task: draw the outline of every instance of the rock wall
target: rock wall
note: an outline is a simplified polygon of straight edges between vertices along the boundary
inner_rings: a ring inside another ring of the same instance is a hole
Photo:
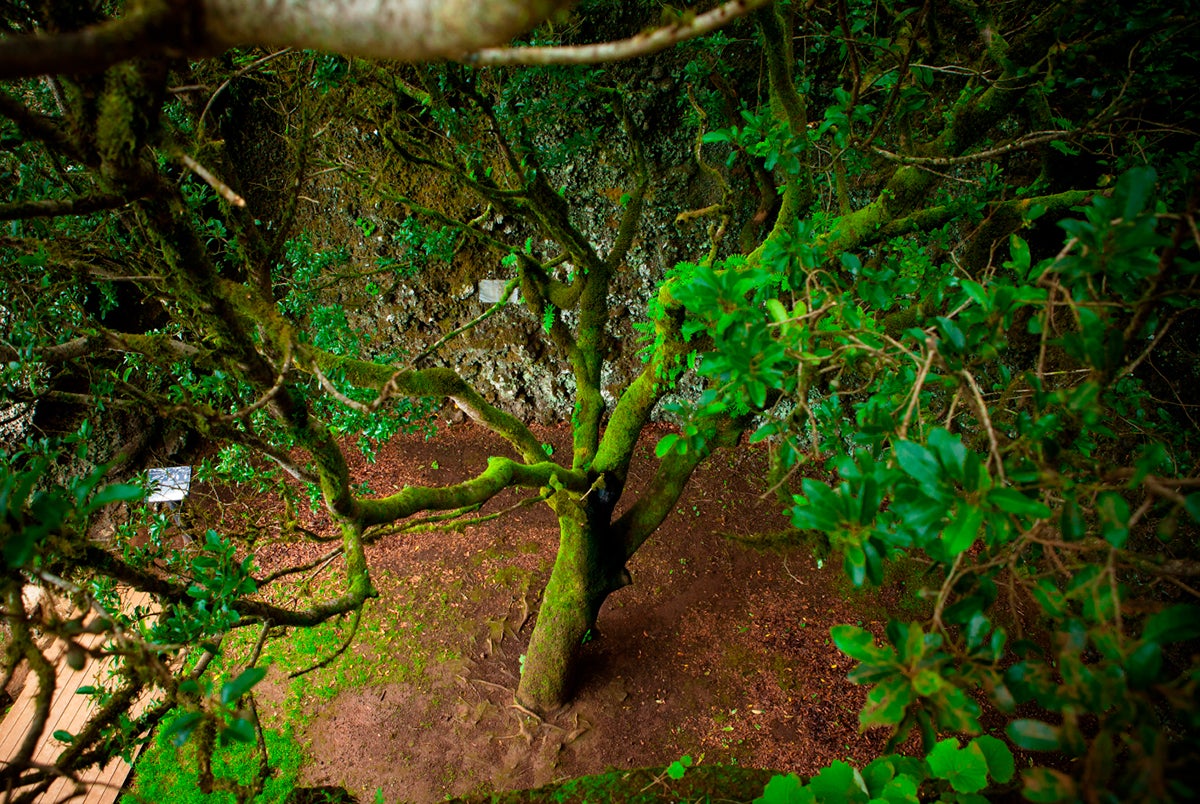
[[[625,106],[644,148],[652,177],[638,234],[612,285],[607,343],[610,358],[603,375],[605,398],[610,404],[642,367],[635,323],[648,321],[647,306],[666,270],[681,260],[699,261],[708,251],[707,218],[676,224],[678,213],[719,202],[720,190],[697,168],[693,152],[695,129],[684,125],[678,85],[664,78],[629,93]],[[489,308],[480,299],[480,282],[511,279],[513,272],[499,263],[502,255],[467,240],[448,263],[431,260],[411,277],[373,276],[374,292],[368,292],[367,281],[351,281],[330,289],[329,298],[345,307],[350,325],[367,336],[370,356],[399,355],[412,359]],[[490,318],[445,344],[419,364],[455,367],[488,398],[524,420],[550,424],[571,418],[574,382],[563,357],[542,333],[542,322],[521,304],[509,304]],[[306,193],[311,199],[300,218],[300,227],[312,233],[315,245],[347,247],[352,265],[365,270],[382,259],[408,260],[397,240],[408,211],[404,205],[373,195],[371,184],[347,182],[331,172]],[[329,157],[360,166],[402,194],[465,220],[474,218],[489,235],[519,248],[537,233],[523,220],[484,206],[478,198],[430,171],[397,166],[377,129],[349,127],[324,139]],[[611,249],[622,210],[622,196],[634,188],[628,142],[610,114],[597,147],[545,170],[552,186],[560,187],[570,206],[571,219],[602,257]],[[531,242],[538,257],[556,253],[551,243]],[[678,390],[685,397],[697,393],[694,377]],[[568,132],[543,132],[548,141]],[[563,278],[571,266],[557,268]]]

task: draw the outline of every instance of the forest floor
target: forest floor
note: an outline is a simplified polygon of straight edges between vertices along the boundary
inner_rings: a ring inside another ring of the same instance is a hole
[[[517,507],[523,495],[507,491],[480,512],[514,511],[461,530],[417,532],[386,537],[368,549],[379,598],[369,603],[350,650],[318,671],[291,679],[274,670],[258,692],[262,701],[300,721],[295,734],[307,754],[299,784],[341,786],[363,801],[433,802],[465,794],[533,787],[611,769],[666,765],[687,755],[696,763],[724,763],[808,774],[839,758],[860,766],[881,752],[886,734],[859,732],[857,716],[867,691],[844,678],[854,663],[833,647],[828,630],[838,623],[858,624],[878,634],[907,594],[901,581],[862,593],[850,588],[835,559],[821,567],[811,548],[798,543],[774,496],[765,497],[766,455],[762,449],[742,447],[717,453],[697,471],[672,515],[628,565],[635,583],[611,596],[600,615],[596,634],[584,644],[573,702],[543,721],[512,706],[520,665],[557,545],[556,519],[542,503]],[[382,446],[373,464],[360,459],[352,467],[355,482],[367,482],[374,493],[390,493],[408,485],[457,482],[481,471],[490,455],[507,454],[504,443],[483,428],[466,423],[440,429],[435,437],[401,436]],[[260,573],[314,559],[330,546],[299,541],[263,544],[255,554]],[[309,643],[298,633],[278,642],[294,663],[312,664],[331,654],[349,629],[343,622],[323,642]],[[650,429],[640,442],[623,505],[634,499],[654,471],[654,444],[665,431]],[[335,594],[339,561],[306,578],[306,594]],[[247,519],[271,516],[273,502],[224,500],[226,515],[244,506]],[[536,429],[557,455],[569,454],[569,429]],[[329,521],[307,512],[304,527],[332,535]],[[206,490],[198,488],[198,508],[203,509]]]

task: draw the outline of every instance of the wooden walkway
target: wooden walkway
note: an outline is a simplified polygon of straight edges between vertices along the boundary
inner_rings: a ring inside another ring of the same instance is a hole
[[[76,693],[80,687],[100,684],[111,666],[111,660],[89,659],[80,671],[67,667],[64,644],[60,639],[46,657],[55,663],[57,683],[46,726],[33,755],[33,762],[41,764],[52,764],[66,745],[55,739],[53,733],[59,730],[75,733],[82,729],[94,707],[91,696]],[[130,764],[117,757],[102,769],[93,768],[79,776],[87,794],[71,798],[75,791],[74,783],[65,778],[55,781],[46,792],[35,800],[40,804],[70,801],[74,804],[109,804],[117,799],[131,770]],[[30,672],[22,691],[0,724],[0,762],[6,762],[16,754],[21,743],[24,739],[34,713],[38,682],[36,675]],[[152,602],[148,595],[139,592],[125,595],[122,600],[128,612],[136,606],[148,606]],[[76,640],[85,648],[100,648],[105,639],[104,635],[83,634]]]

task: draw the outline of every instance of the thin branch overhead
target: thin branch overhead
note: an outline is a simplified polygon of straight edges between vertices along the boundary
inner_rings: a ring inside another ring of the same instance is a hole
[[[492,48],[479,50],[464,57],[461,61],[474,66],[573,64],[577,65],[626,60],[652,54],[684,41],[705,35],[751,12],[768,5],[772,0],[733,0],[705,13],[683,18],[681,22],[653,29],[626,39],[587,45],[540,47]]]

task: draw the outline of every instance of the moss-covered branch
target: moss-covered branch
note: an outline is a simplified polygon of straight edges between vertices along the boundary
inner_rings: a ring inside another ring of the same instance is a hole
[[[110,193],[101,193],[93,195],[67,199],[39,200],[0,204],[0,220],[17,220],[41,217],[54,217],[68,215],[82,215],[105,210],[114,209],[129,203],[132,199],[120,194]]]
[[[354,610],[376,593],[368,582],[352,584],[346,594],[301,610],[280,607],[260,601],[243,599],[232,602],[229,606],[245,617],[256,617],[280,626],[305,627],[317,625],[334,617]],[[99,547],[90,544],[84,551],[83,559],[89,567],[120,582],[167,600],[191,600],[187,594],[188,584],[171,582],[156,574],[134,567]]]
[[[681,336],[678,306],[670,308],[668,291],[660,291],[660,299],[665,309],[662,315],[655,323],[656,337],[661,343],[641,372],[627,387],[618,399],[604,432],[593,465],[594,472],[614,475],[623,485],[637,440],[646,421],[666,390],[668,381],[688,347]]]
[[[360,521],[366,526],[386,524],[422,511],[435,510],[454,510],[483,503],[507,488],[518,486],[536,488],[560,486],[579,492],[587,491],[589,481],[584,473],[565,469],[551,460],[533,464],[523,464],[507,458],[491,457],[486,468],[479,476],[462,483],[444,487],[407,487],[396,493],[383,498],[359,501],[357,507]]]
[[[798,138],[807,138],[807,120],[805,99],[797,89],[792,71],[793,58],[790,38],[785,32],[778,7],[771,6],[755,12],[754,17],[762,33],[769,81],[769,94],[773,117],[786,123],[792,136]],[[814,196],[814,186],[811,166],[806,161],[801,163],[799,174],[788,177],[773,232],[790,227],[793,219],[809,207]]]
[[[1060,211],[1085,203],[1095,194],[1095,190],[1073,190],[1054,194],[1007,201],[989,206],[987,214],[997,220],[1007,221],[1004,232],[995,227],[988,227],[992,236],[989,241],[1015,230],[1024,219],[1024,215],[1033,207],[1040,206],[1049,212]],[[947,204],[915,210],[912,214],[890,222],[873,232],[864,235],[854,243],[854,248],[859,248],[913,232],[930,230],[964,215],[965,210],[958,204]]]
[[[716,432],[702,450],[690,449],[684,454],[672,452],[662,459],[649,486],[630,509],[613,523],[612,530],[615,538],[623,544],[627,558],[633,555],[673,510],[686,484],[693,472],[717,447],[735,446],[746,425],[746,420],[722,418],[709,421]]]

